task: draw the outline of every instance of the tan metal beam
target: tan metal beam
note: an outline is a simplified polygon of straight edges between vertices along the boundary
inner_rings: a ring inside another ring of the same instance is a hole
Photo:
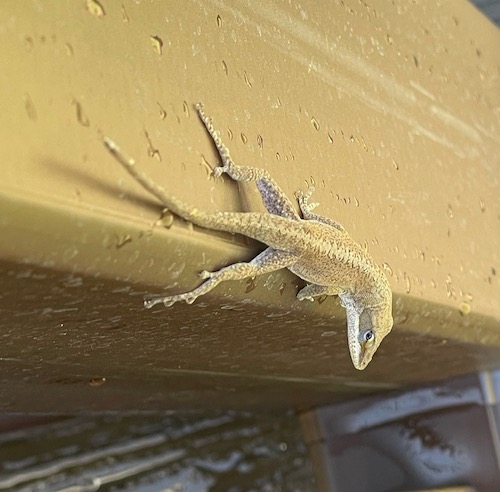
[[[62,410],[210,405],[311,405],[496,366],[500,362],[499,211],[499,31],[465,1],[416,3],[302,2],[298,4],[195,1],[172,3],[52,2],[42,0],[30,5],[12,1],[0,3],[0,153],[0,276],[1,287],[0,406],[14,410]],[[294,299],[301,282],[286,271],[248,282],[226,283],[193,305],[148,311],[141,308],[144,293],[181,292],[198,284],[197,272],[253,257],[261,246],[239,237],[205,231],[168,216],[159,222],[162,207],[127,176],[101,145],[103,136],[110,136],[170,193],[207,210],[263,210],[256,190],[209,176],[217,157],[192,107],[202,100],[238,162],[266,168],[289,195],[314,183],[321,213],[340,221],[386,270],[394,293],[395,327],[365,372],[352,369],[345,338],[345,313],[336,300],[303,304]]]

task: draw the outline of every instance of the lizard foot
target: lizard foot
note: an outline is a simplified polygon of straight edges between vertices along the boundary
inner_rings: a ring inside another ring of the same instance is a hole
[[[299,301],[306,300],[310,300],[308,301],[314,302],[314,298],[311,296],[301,293],[301,290],[296,296]]]
[[[185,301],[187,304],[191,304],[195,301],[198,296],[190,293],[176,295],[172,296],[156,297],[146,298],[144,301],[144,307],[149,309],[158,304],[162,304],[166,307],[170,307],[177,302],[181,301]]]
[[[298,191],[294,194],[299,203],[300,208],[303,213],[308,213],[315,209],[319,204],[318,202],[313,203],[309,203],[309,199],[312,195],[315,190],[315,187],[310,187],[307,192]]]
[[[212,174],[216,177],[220,177],[222,174],[227,173],[229,174],[229,166],[217,166],[212,172]]]

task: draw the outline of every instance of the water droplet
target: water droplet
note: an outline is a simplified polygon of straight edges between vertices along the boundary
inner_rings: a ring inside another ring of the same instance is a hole
[[[394,273],[392,269],[388,263],[386,262],[385,261],[382,265],[383,269],[392,277]]]
[[[311,118],[311,122],[316,131],[319,131],[320,127],[320,125],[318,121],[313,117]]]
[[[252,88],[252,83],[246,71],[244,71],[244,79],[245,83],[248,87]]]
[[[222,65],[223,71],[224,71],[227,76],[228,74],[228,69],[227,65],[223,59],[222,61]]]
[[[106,378],[102,377],[104,378],[95,378],[90,380],[89,383],[90,386],[97,387],[101,386],[106,383]]]
[[[389,34],[387,34],[386,37],[386,42],[390,45],[392,45],[393,41],[392,36]]]
[[[276,160],[279,161],[281,160],[281,157],[279,153],[277,152],[275,155]]]
[[[68,55],[71,56],[74,54],[74,50],[72,45],[70,45],[72,44],[68,42],[64,44],[64,46]]]
[[[72,104],[75,106],[76,110],[76,114],[77,120],[79,124],[85,127],[89,127],[90,123],[89,119],[84,111],[82,106],[79,102],[74,99],[73,98]]]
[[[29,119],[35,122],[39,119],[38,118],[36,108],[29,94],[26,93],[24,96],[24,101],[25,109]]]
[[[129,22],[129,18],[127,13],[122,3],[121,8],[122,18],[123,22]]]
[[[460,312],[462,315],[466,315],[470,313],[472,309],[470,304],[466,302],[462,302],[460,305]]]
[[[115,245],[116,249],[120,249],[121,248],[128,243],[132,242],[132,236],[129,234],[122,234],[124,235],[117,236],[116,239]]]
[[[455,295],[454,289],[453,289],[451,284],[452,282],[451,276],[448,274],[445,281],[446,285],[447,295],[449,298],[456,296]]]
[[[356,198],[358,197],[354,197],[354,202],[356,207],[359,207],[360,204],[358,199]]]
[[[30,52],[33,50],[34,45],[34,41],[32,37],[28,36],[26,36],[24,40],[25,47],[29,53]]]
[[[241,133],[240,136],[243,143],[246,144],[248,140],[248,139],[244,133]]]
[[[160,119],[163,120],[167,117],[167,113],[166,111],[158,101],[157,104],[159,108]]]
[[[367,152],[369,151],[369,149],[363,137],[361,135],[361,139],[363,147],[366,153]]]
[[[152,44],[154,50],[160,55],[162,54],[163,43],[162,39],[158,36],[154,35],[156,36],[151,35],[150,38],[151,42],[151,46]]]
[[[249,293],[250,292],[256,288],[256,284],[255,277],[254,277],[247,279],[246,284],[245,293]]]
[[[338,334],[334,331],[326,331],[321,334],[321,337],[332,337],[337,335]]]
[[[419,66],[419,62],[417,56],[413,55],[413,60],[416,68],[420,67]]]
[[[392,161],[393,165],[396,170],[399,170],[399,165],[396,160],[392,159]]]
[[[188,117],[189,119],[190,115],[190,111],[188,103],[185,101],[183,101],[183,111],[187,118]]]
[[[89,12],[96,17],[100,18],[104,16],[105,15],[105,11],[102,5],[96,0],[87,0],[86,5]]]
[[[481,198],[480,201],[480,208],[481,212],[483,212],[484,214],[485,210],[485,204],[483,200]]]
[[[409,276],[408,276],[405,271],[404,274],[403,278],[405,282],[405,286],[406,292],[408,295],[411,291],[411,280]]]
[[[451,204],[448,204],[447,210],[447,214],[450,219],[453,219],[454,217],[453,210]]]
[[[201,162],[202,167],[204,168],[206,172],[207,180],[210,180],[213,176],[213,170],[203,154],[201,156],[202,159]]]
[[[174,216],[170,210],[166,208],[164,208],[161,213],[161,214],[160,218],[158,222],[164,227],[168,229],[169,228],[173,225],[174,221]]]
[[[222,19],[220,15],[217,15],[216,22],[217,20],[217,25],[219,28],[222,27],[223,23]]]
[[[329,143],[333,144],[334,141],[332,136],[331,133],[328,133],[328,137]]]
[[[263,138],[259,133],[257,136],[257,143],[259,148],[262,149],[263,149]]]
[[[153,146],[151,139],[147,131],[145,130],[144,129],[144,133],[148,143],[147,154],[150,157],[155,157],[157,160],[161,161],[162,160],[161,155],[159,150]]]

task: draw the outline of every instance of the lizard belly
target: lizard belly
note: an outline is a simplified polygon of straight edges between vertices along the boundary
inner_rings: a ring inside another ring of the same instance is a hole
[[[312,261],[303,260],[287,268],[294,273],[294,274],[306,281],[313,284],[326,286],[337,287],[341,290],[346,290],[350,288],[355,281],[356,272],[351,266],[338,262],[334,262],[326,257],[324,262]]]

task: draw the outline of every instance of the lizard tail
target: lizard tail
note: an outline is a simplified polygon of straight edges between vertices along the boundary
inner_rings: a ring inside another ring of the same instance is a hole
[[[136,164],[134,159],[126,157],[115,142],[106,136],[103,141],[107,149],[129,174],[149,192],[160,200],[161,203],[174,213],[190,221],[190,217],[196,209],[167,194],[166,190],[155,182],[145,174],[137,169]]]
[[[134,159],[125,157],[116,143],[112,140],[106,137],[104,143],[107,149],[131,176],[173,213],[201,227],[229,232],[242,234],[262,242],[272,247],[279,249],[282,244],[301,244],[299,232],[296,227],[290,227],[290,219],[272,214],[253,212],[205,212],[183,202],[170,194],[161,186],[156,183],[145,174],[137,169]]]

